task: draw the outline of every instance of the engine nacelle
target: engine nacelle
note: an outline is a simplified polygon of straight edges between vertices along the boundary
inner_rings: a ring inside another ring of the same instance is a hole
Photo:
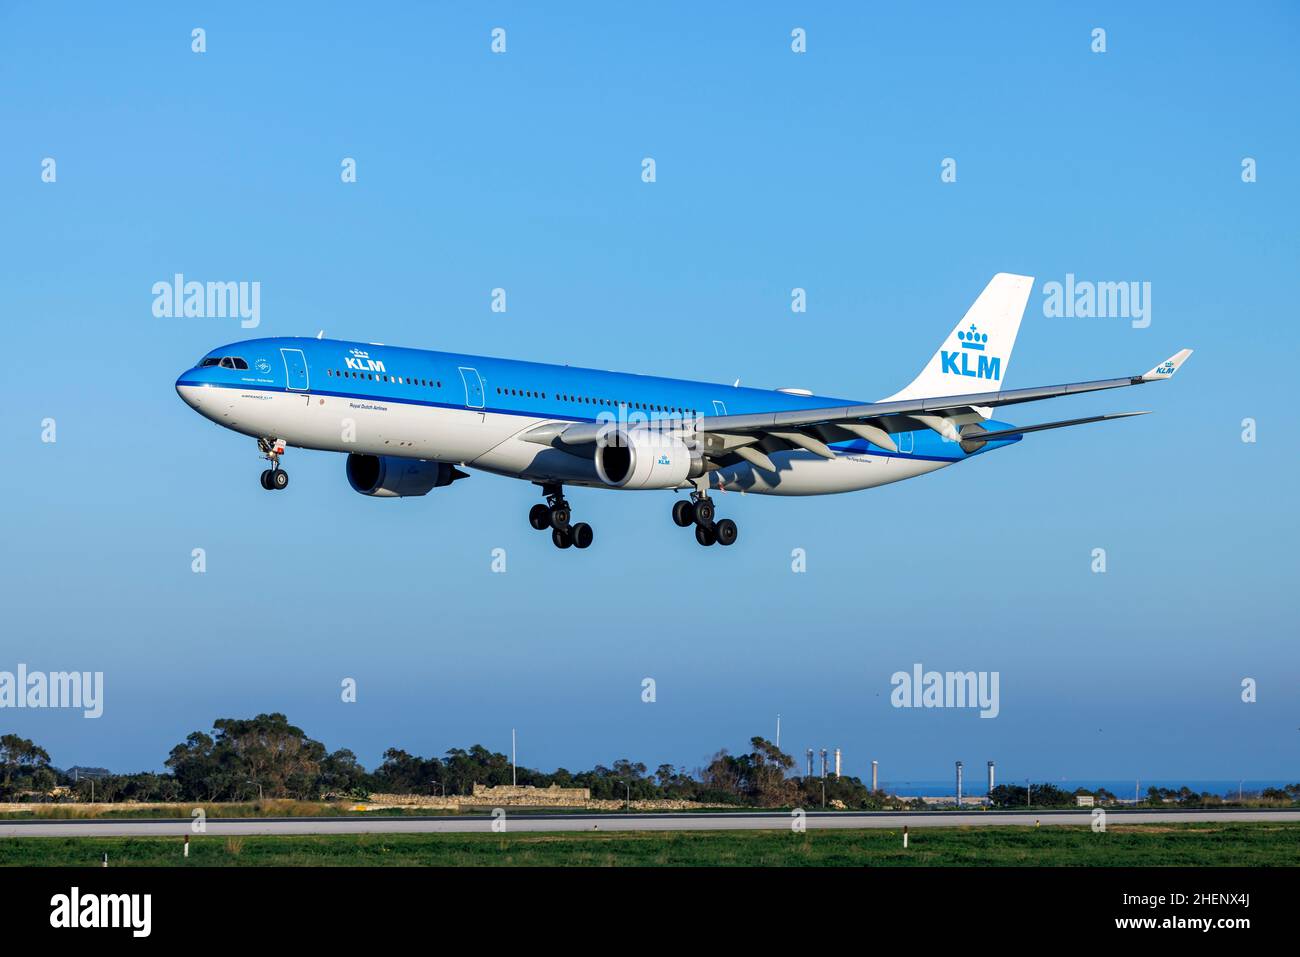
[[[702,473],[702,459],[679,438],[653,429],[611,429],[597,444],[594,462],[599,479],[612,488],[635,490],[646,489],[672,489]]]
[[[346,476],[352,488],[363,495],[378,497],[399,497],[422,496],[434,488],[450,485],[457,477],[463,477],[453,466],[438,462],[389,456],[378,456],[350,453],[346,461]]]

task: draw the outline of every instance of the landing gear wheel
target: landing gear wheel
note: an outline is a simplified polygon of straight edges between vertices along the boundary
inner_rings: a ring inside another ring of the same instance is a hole
[[[680,500],[675,502],[672,508],[672,517],[675,524],[680,527],[688,527],[695,522],[695,516],[694,505],[690,501],[684,500]]]
[[[714,544],[717,540],[717,536],[713,526],[697,525],[695,535],[698,543],[703,546],[709,546]]]
[[[716,540],[720,545],[727,546],[732,544],[736,541],[738,534],[738,529],[736,523],[730,519],[722,519],[715,524],[714,529]]]
[[[555,528],[552,532],[552,539],[553,543],[557,548],[566,549],[570,547],[573,543],[573,537],[568,529]]]
[[[564,530],[568,529],[571,516],[571,512],[567,505],[560,505],[550,509],[549,519],[551,526],[556,530]]]
[[[550,526],[551,522],[551,514],[549,509],[545,504],[538,503],[533,506],[529,513],[529,524],[536,530],[544,530]]]
[[[709,526],[713,521],[715,512],[713,502],[707,498],[702,498],[694,504],[694,516],[696,523],[700,526]]]
[[[274,490],[281,490],[287,487],[289,480],[287,472],[282,469],[276,469],[271,472],[270,484]]]
[[[263,489],[272,490],[271,479],[271,470],[267,469],[262,472],[260,478],[260,482]]]
[[[572,526],[570,532],[574,546],[580,549],[588,548],[592,543],[594,535],[591,526],[586,523],[578,523]]]

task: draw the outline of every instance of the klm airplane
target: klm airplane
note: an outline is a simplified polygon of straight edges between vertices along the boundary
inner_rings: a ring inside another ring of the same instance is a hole
[[[1018,427],[992,418],[1002,406],[1170,379],[1192,351],[1185,349],[1142,375],[1004,391],[1002,384],[1033,282],[1032,277],[997,274],[909,386],[871,404],[819,396],[802,389],[767,390],[318,338],[274,338],[243,341],[214,350],[178,378],[175,389],[190,407],[218,424],[256,439],[270,466],[260,477],[265,490],[284,489],[290,480],[280,461],[288,447],[347,453],[346,476],[354,491],[374,497],[420,496],[467,477],[464,467],[534,482],[545,497],[528,514],[533,529],[550,531],[554,546],[588,548],[594,536],[588,523],[572,523],[564,486],[685,492],[672,506],[672,519],[704,545],[735,543],[736,522],[717,517],[710,490],[733,490],[772,495],[814,495],[860,490],[916,477],[1017,442],[1027,433],[1143,414],[1129,411]]]

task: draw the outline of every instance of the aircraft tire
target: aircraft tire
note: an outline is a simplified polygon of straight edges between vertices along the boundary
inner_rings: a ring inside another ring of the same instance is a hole
[[[738,529],[736,523],[730,519],[719,520],[714,528],[717,542],[721,545],[728,546],[732,544],[736,541],[738,534]]]
[[[686,500],[680,500],[675,502],[672,508],[672,517],[675,524],[680,527],[688,527],[695,522],[694,507],[690,501]]]

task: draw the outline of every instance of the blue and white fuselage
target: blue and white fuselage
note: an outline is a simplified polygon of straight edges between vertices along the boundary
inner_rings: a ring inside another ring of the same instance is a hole
[[[854,404],[845,399],[484,357],[325,339],[271,338],[242,341],[216,349],[178,379],[175,387],[189,406],[218,424],[256,438],[277,438],[296,448],[440,461],[532,481],[603,487],[592,458],[537,445],[520,437],[543,424],[625,421],[672,425],[705,417],[813,409]],[[991,442],[971,454],[926,427],[893,433],[897,451],[888,451],[860,437],[832,443],[833,460],[802,449],[770,452],[778,471],[769,474],[745,462],[710,472],[709,486],[768,494],[807,495],[860,490],[920,475],[1017,440],[1018,436]]]

